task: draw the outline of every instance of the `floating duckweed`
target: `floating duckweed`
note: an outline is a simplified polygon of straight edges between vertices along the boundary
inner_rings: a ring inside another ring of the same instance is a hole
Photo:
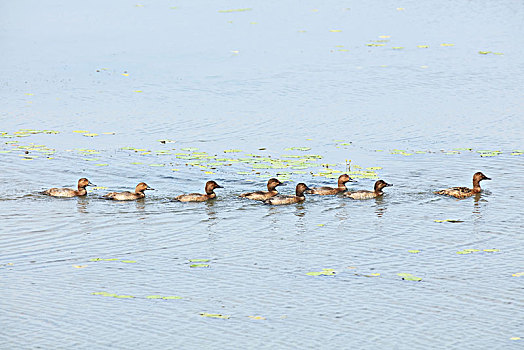
[[[98,158],[84,158],[84,161],[97,161],[100,159]]]
[[[102,292],[93,292],[92,295],[99,295],[108,297],[119,298],[124,298],[126,299],[135,298],[134,296],[130,295],[120,295],[112,293]]]
[[[266,320],[266,318],[262,316],[247,316],[251,319],[256,320]]]
[[[429,48],[429,45],[417,45],[418,48]]]
[[[422,279],[422,278],[414,276],[414,275],[407,273],[397,273],[398,276],[402,277],[403,280],[414,281],[421,281]]]
[[[235,153],[242,152],[241,150],[237,149],[229,149],[227,150],[222,151],[225,153]]]
[[[289,148],[285,148],[286,151],[294,150],[301,151],[307,151],[312,149],[309,147],[291,147]]]
[[[138,165],[145,164],[142,162],[132,162],[129,164]]]
[[[331,29],[330,32],[342,32],[342,30],[338,29]]]
[[[483,249],[484,252],[498,252],[501,250],[497,249]]]
[[[463,220],[447,219],[443,220],[434,220],[434,222],[441,223],[448,222],[455,223],[459,223],[464,222]]]
[[[201,314],[200,312],[200,316],[205,317],[212,318],[229,319],[230,317],[229,315],[215,314],[206,313],[202,312]]]
[[[208,262],[211,260],[209,259],[190,259],[187,261],[192,262]]]
[[[83,134],[83,136],[90,137],[100,136],[98,135],[100,134],[94,133],[87,133]]]
[[[108,166],[110,165],[106,163],[102,163],[100,164],[95,164],[95,166],[100,166],[100,167],[104,166]]]
[[[323,271],[315,272],[310,272],[306,273],[306,275],[311,276],[332,276],[336,275],[336,271],[333,269],[329,269],[325,268],[321,270]]]
[[[162,167],[166,165],[164,164],[149,164],[149,166],[154,167]]]
[[[486,55],[492,52],[490,51],[480,51],[477,53],[484,55]]]
[[[520,273],[516,273],[512,274],[512,277],[520,277],[524,276],[524,272],[518,272]]]
[[[156,299],[169,300],[173,300],[182,299],[182,297],[178,296],[171,296],[153,295],[149,295],[151,296],[146,296],[146,299]]]
[[[253,9],[251,8],[238,8],[240,9],[236,9],[220,10],[217,12],[221,13],[226,13],[243,12],[250,11]]]
[[[131,260],[120,260],[120,262],[125,263],[137,263],[137,261]]]
[[[89,131],[85,130],[73,130],[73,133],[79,133],[83,134],[85,133],[89,133]]]
[[[404,47],[392,47],[392,49],[399,50],[404,49]]]
[[[441,45],[440,43],[440,46],[445,47],[451,47],[455,45],[455,44],[446,43],[442,43]]]
[[[408,250],[409,253],[411,253],[415,254],[420,253],[420,250]]]
[[[211,266],[208,264],[194,264],[190,265],[190,268],[208,268]]]

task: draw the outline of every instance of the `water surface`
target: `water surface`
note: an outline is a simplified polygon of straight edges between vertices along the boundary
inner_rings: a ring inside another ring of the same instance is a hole
[[[523,5],[515,1],[422,3],[414,1],[370,3],[366,2],[266,1],[195,2],[37,1],[0,2],[0,91],[3,103],[0,112],[0,194],[1,348],[338,348],[520,348],[523,334],[522,277],[512,276],[524,271],[521,204],[523,175],[524,85]],[[299,181],[315,186],[334,185],[337,175],[349,171],[356,180],[351,189],[371,189],[378,177],[394,184],[381,199],[365,201],[309,196],[305,203],[283,207],[271,207],[238,198],[242,192],[264,188],[268,177],[277,176],[289,184],[280,191],[291,194]],[[494,180],[483,182],[483,195],[459,201],[434,195],[434,189],[469,185],[475,171],[481,171]],[[56,199],[38,194],[48,187],[72,186],[84,175],[99,186],[84,198]],[[199,192],[210,178],[225,186],[210,203],[184,204],[171,201],[178,193]],[[100,199],[108,191],[133,189],[140,180],[155,188],[142,201],[121,203]],[[423,281],[403,281],[397,273],[412,273]],[[335,269],[335,276],[308,276],[323,269]],[[204,318],[201,313],[228,315],[229,319]],[[155,299],[151,296],[179,296],[183,299]]]

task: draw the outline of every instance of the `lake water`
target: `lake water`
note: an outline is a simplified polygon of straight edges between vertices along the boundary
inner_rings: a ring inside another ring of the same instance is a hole
[[[524,160],[524,5],[517,1],[380,1],[122,1],[0,1],[0,220],[0,349],[265,348],[440,349],[518,349],[524,340],[524,265],[522,208]],[[335,185],[337,176],[348,171],[358,182],[349,184],[351,189],[371,189],[378,178],[393,184],[379,200],[356,201],[337,197],[308,196],[303,204],[275,207],[238,198],[239,193],[265,188],[266,179],[275,176],[288,183],[280,192],[292,194],[298,181],[312,186]],[[480,197],[457,200],[436,195],[432,191],[453,186],[469,186],[476,170],[490,176]],[[72,187],[83,176],[97,185],[85,198],[58,199],[38,194],[49,187]],[[223,185],[215,201],[194,204],[172,202],[177,194],[202,191],[207,179]],[[132,189],[143,180],[156,189],[137,202],[114,202],[100,199],[106,192]],[[410,273],[423,281],[403,280],[399,273]],[[312,276],[307,273],[323,271],[328,275]]]

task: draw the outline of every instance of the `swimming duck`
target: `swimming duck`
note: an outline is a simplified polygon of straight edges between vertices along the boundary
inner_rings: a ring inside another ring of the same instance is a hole
[[[176,201],[185,202],[202,202],[216,197],[216,194],[214,193],[214,189],[219,188],[223,188],[223,187],[219,185],[214,181],[208,181],[205,186],[205,190],[206,194],[193,193],[189,194],[180,195],[175,198]]]
[[[382,195],[383,195],[382,189],[385,187],[389,187],[394,185],[390,184],[389,184],[382,180],[377,180],[374,186],[374,190],[372,191],[365,190],[353,191],[349,191],[344,193],[343,195],[344,197],[348,197],[354,199],[369,199],[378,197]]]
[[[338,180],[338,184],[337,188],[327,187],[315,187],[310,190],[307,191],[308,194],[327,195],[334,195],[343,192],[347,190],[345,183],[350,182],[354,182],[356,181],[352,179],[346,174],[344,174],[339,176]]]
[[[144,191],[147,190],[154,190],[153,188],[149,187],[146,183],[142,182],[136,186],[135,191],[134,193],[128,191],[122,192],[113,192],[109,193],[104,196],[108,199],[123,201],[130,200],[135,200],[140,199],[145,197],[145,195]]]
[[[296,195],[278,195],[265,200],[264,203],[267,204],[275,205],[290,204],[297,203],[301,202],[305,200],[304,192],[311,189],[303,183],[299,183],[296,187]]]
[[[268,191],[260,191],[244,193],[240,195],[240,197],[247,198],[253,200],[258,200],[262,201],[270,198],[275,196],[279,193],[276,189],[277,186],[285,186],[285,184],[281,182],[277,179],[276,178],[272,178],[268,180],[267,187]]]
[[[87,194],[85,187],[90,186],[96,186],[90,182],[87,178],[82,178],[78,180],[78,191],[70,188],[52,188],[45,191],[42,193],[54,197],[68,197],[83,196]]]
[[[486,176],[481,172],[476,172],[473,176],[473,188],[461,187],[456,187],[445,189],[437,191],[433,193],[444,195],[452,196],[456,198],[466,198],[474,195],[481,192],[480,181],[485,180],[492,180]]]

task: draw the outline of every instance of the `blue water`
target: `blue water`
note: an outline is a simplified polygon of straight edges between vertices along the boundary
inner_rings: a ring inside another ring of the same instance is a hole
[[[221,4],[210,1],[90,1],[0,1],[0,220],[0,349],[118,348],[310,348],[407,349],[448,348],[521,349],[523,333],[523,260],[521,198],[523,194],[524,78],[524,7],[518,2],[404,2],[229,1]],[[299,181],[311,186],[334,185],[338,175],[349,171],[357,180],[350,189],[371,189],[378,177],[392,184],[381,198],[360,202],[337,197],[308,196],[304,203],[280,208],[238,198],[239,193],[265,188],[266,179],[275,175],[289,184],[280,191],[291,194]],[[432,191],[453,186],[469,186],[476,170],[493,179],[481,183],[484,192],[475,198],[459,200],[434,195]],[[56,199],[38,194],[47,187],[73,187],[81,176],[99,185],[84,198]],[[225,187],[210,203],[186,204],[171,201],[177,194],[202,191],[206,181],[213,179]],[[141,201],[121,203],[100,199],[108,191],[132,190],[142,180],[154,188]],[[419,282],[402,280],[398,273],[410,273],[423,279]],[[335,269],[333,276],[309,276],[324,269]],[[183,299],[154,299],[150,296],[179,296]],[[226,315],[230,318],[203,317],[201,313]],[[456,254],[465,249],[479,249],[468,254]]]

